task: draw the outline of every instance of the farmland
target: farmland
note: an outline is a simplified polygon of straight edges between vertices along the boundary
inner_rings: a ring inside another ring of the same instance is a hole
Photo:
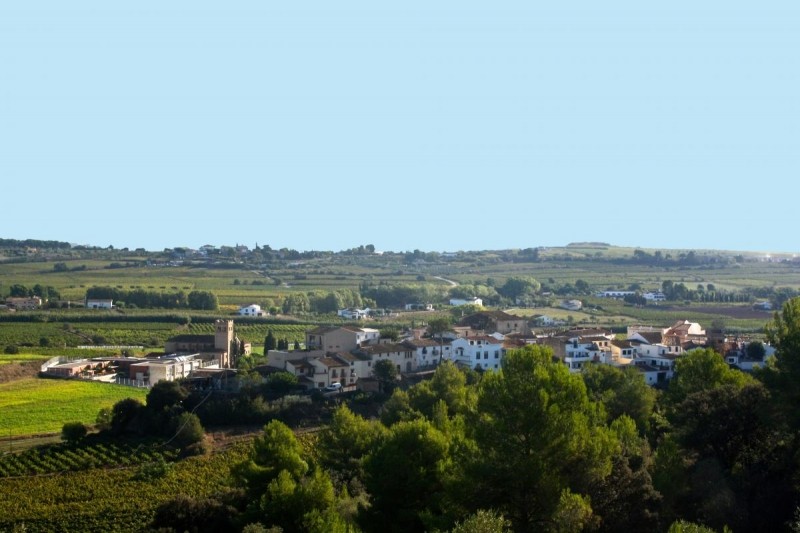
[[[10,530],[24,524],[24,531],[57,531],[118,532],[144,530],[153,518],[158,505],[180,494],[196,497],[210,497],[226,487],[230,464],[242,458],[241,449],[231,449],[210,456],[185,459],[177,463],[163,476],[156,479],[140,479],[138,467],[129,467],[69,472],[53,475],[3,479],[0,485],[0,530]]]
[[[94,423],[99,410],[103,408],[109,408],[118,401],[127,398],[145,399],[146,390],[85,381],[29,378],[0,384],[0,411],[3,415],[0,419],[0,436],[9,436],[59,432],[65,422],[72,421],[87,423]]]

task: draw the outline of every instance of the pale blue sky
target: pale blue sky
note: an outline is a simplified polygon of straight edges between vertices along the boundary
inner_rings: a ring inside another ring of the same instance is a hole
[[[800,1],[534,1],[274,2],[131,1],[27,1],[0,4],[0,176],[5,189],[0,237],[52,239],[103,246],[158,249],[167,247],[236,244],[335,250],[370,243],[383,250],[442,250],[516,248],[591,240],[646,247],[800,251],[797,217],[800,162]]]

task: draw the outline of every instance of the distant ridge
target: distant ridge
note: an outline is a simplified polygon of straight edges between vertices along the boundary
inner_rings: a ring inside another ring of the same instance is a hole
[[[579,247],[584,248],[588,247],[607,248],[612,246],[607,243],[599,242],[575,242],[567,244],[567,247]]]

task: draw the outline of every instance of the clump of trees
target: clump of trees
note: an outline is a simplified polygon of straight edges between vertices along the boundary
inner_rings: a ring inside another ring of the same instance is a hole
[[[189,396],[189,392],[176,381],[160,381],[151,388],[144,404],[133,398],[121,400],[114,405],[110,413],[101,410],[97,420],[102,424],[103,430],[113,436],[121,437],[128,436],[153,436],[165,439],[165,443],[182,449],[188,455],[205,453],[206,449],[203,443],[205,433],[199,418],[194,414],[186,410],[183,403]]]
[[[183,291],[169,292],[148,291],[140,288],[132,290],[128,290],[112,287],[92,287],[87,290],[86,299],[112,299],[130,306],[141,308],[184,309],[207,310],[218,310],[218,297],[211,291],[192,291],[187,294]]]

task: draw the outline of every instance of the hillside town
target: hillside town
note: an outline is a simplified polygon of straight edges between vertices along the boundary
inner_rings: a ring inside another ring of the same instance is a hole
[[[764,346],[763,353],[753,357],[748,350],[749,340],[726,336],[721,330],[706,330],[699,323],[683,320],[663,328],[648,326],[628,326],[624,334],[601,328],[577,328],[536,332],[528,319],[499,310],[474,312],[435,336],[427,327],[409,328],[395,338],[382,337],[380,330],[361,326],[321,326],[306,330],[304,348],[292,350],[268,350],[267,363],[255,369],[265,377],[276,372],[289,372],[304,389],[376,390],[375,367],[381,361],[390,361],[400,379],[428,374],[444,361],[450,361],[461,367],[479,372],[501,370],[506,351],[528,345],[541,345],[551,349],[553,359],[567,367],[571,373],[579,373],[589,365],[599,364],[635,368],[649,386],[664,386],[674,375],[676,361],[691,350],[712,348],[733,368],[748,372],[762,365],[775,352],[771,346]],[[42,373],[55,377],[76,377],[149,388],[161,380],[171,381],[181,379],[218,388],[236,389],[236,358],[252,354],[251,344],[243,342],[235,335],[234,320],[216,320],[214,335],[181,335],[170,338],[161,352],[143,358],[123,357],[102,357],[69,361],[56,357],[42,365]]]

